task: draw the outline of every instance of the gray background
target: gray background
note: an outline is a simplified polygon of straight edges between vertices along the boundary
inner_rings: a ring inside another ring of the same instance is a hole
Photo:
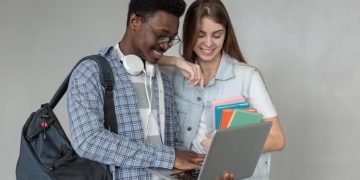
[[[360,98],[360,61],[360,0],[224,0],[232,19],[242,51],[250,64],[259,68],[265,78],[266,84],[281,118],[287,141],[286,149],[282,152],[273,153],[271,178],[276,180],[331,179],[360,179],[358,171],[360,160],[359,128],[360,124],[357,114]],[[15,167],[19,149],[20,131],[29,114],[42,103],[47,102],[77,60],[86,55],[95,53],[102,45],[113,45],[121,38],[124,31],[128,1],[118,0],[101,1],[87,0],[64,0],[60,1],[48,0],[0,0],[0,50],[1,54],[0,69],[1,91],[0,96],[1,122],[0,139],[1,144],[0,179],[8,180],[15,179]],[[65,129],[69,130],[64,99],[56,109],[58,115]],[[178,46],[171,49],[170,54],[178,54]]]

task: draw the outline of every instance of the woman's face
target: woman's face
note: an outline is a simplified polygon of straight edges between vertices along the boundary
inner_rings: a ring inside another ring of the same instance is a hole
[[[223,45],[226,33],[225,32],[225,28],[220,24],[209,18],[205,17],[201,19],[200,25],[200,29],[194,49],[194,51],[196,54],[199,60],[205,61],[209,61],[216,60],[221,58],[221,52]]]

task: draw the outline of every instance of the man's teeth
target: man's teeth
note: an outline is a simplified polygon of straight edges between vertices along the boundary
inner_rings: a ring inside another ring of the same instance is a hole
[[[154,50],[155,53],[161,56],[163,53],[156,50]]]

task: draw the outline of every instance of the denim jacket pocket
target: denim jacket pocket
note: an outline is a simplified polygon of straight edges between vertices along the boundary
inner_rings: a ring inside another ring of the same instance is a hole
[[[190,112],[191,104],[192,103],[188,102],[180,97],[179,96],[175,96],[176,107],[177,109],[180,121],[185,121],[187,117],[186,117],[189,113]]]
[[[179,120],[179,124],[181,128],[182,139],[183,138],[184,138],[186,130],[189,125],[190,122],[189,121],[192,104],[192,103],[183,99],[182,97],[175,95],[175,99],[178,116]]]

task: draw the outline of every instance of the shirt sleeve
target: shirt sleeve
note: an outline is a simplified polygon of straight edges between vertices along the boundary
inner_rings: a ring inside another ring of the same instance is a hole
[[[69,82],[67,99],[68,101],[67,106],[69,115],[71,136],[73,146],[76,152],[82,157],[105,164],[110,165],[120,166],[124,168],[132,168],[155,167],[172,168],[175,158],[175,152],[173,147],[158,145],[148,144],[141,142],[136,142],[131,140],[125,136],[113,133],[104,128],[103,95],[103,88],[100,82],[98,68],[95,62],[90,61],[86,61],[78,66],[73,72]],[[133,133],[130,129],[128,133]]]
[[[164,85],[165,90],[166,88],[167,98],[165,99],[166,105],[167,106],[169,106],[169,114],[171,115],[170,119],[165,120],[167,121],[171,121],[172,135],[172,137],[167,137],[173,139],[174,144],[174,148],[177,150],[186,150],[185,146],[183,145],[183,141],[181,137],[181,129],[179,124],[179,120],[178,113],[175,101],[174,89],[172,75],[174,69],[170,72],[169,70],[168,74],[166,74],[162,71],[164,70],[160,68],[162,74]]]
[[[257,111],[259,113],[263,115],[263,118],[269,118],[277,116],[277,113],[266,88],[263,80],[261,77],[260,73],[257,71],[255,71],[251,82],[249,94],[250,99],[250,103]]]
[[[174,98],[172,98],[172,112],[174,124],[174,132],[175,140],[174,138],[175,148],[177,150],[184,150],[186,149],[183,144],[183,142],[181,136],[181,129],[180,127],[178,114]],[[171,97],[175,97],[174,95]]]

